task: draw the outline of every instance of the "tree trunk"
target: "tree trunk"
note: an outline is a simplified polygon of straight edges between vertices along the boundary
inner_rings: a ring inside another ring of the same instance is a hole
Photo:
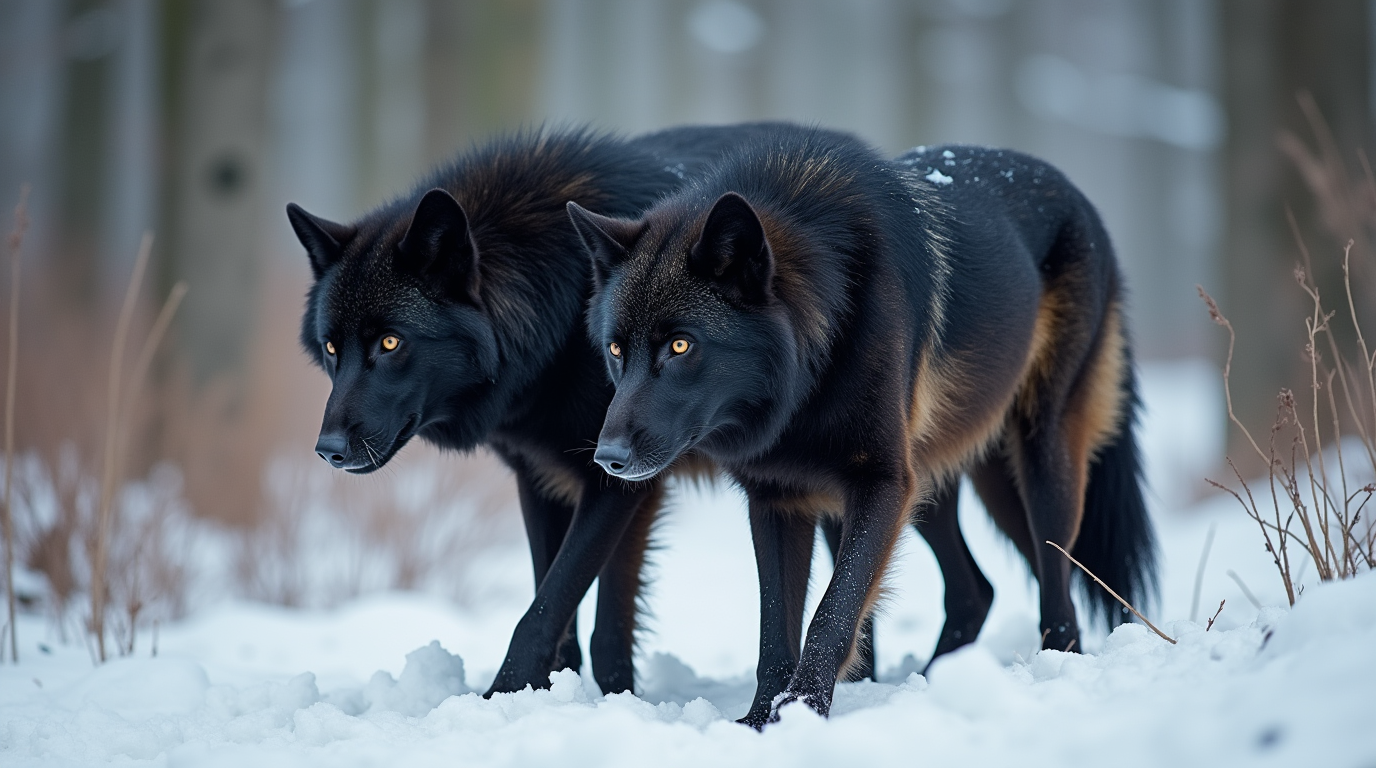
[[[272,0],[197,0],[164,3],[166,157],[162,234],[166,255],[164,283],[185,278],[191,290],[179,317],[178,342],[198,384],[221,377],[235,378],[243,368],[253,327],[260,279],[259,247],[264,206],[268,87],[277,10]]]

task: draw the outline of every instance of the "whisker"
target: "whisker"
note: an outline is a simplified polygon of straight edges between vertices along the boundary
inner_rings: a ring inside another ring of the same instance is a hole
[[[370,463],[371,463],[376,467],[380,467],[381,465],[378,460],[376,453],[369,443],[368,438],[364,437],[360,437],[362,443],[368,455]]]

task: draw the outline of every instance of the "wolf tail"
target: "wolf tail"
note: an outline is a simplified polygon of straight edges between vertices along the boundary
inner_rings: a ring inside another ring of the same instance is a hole
[[[1157,594],[1157,554],[1155,538],[1144,499],[1141,456],[1133,433],[1141,406],[1130,356],[1125,359],[1123,420],[1119,434],[1100,450],[1090,467],[1082,522],[1072,555],[1141,612]],[[1090,613],[1106,622],[1110,629],[1129,619],[1129,614],[1107,591],[1074,568],[1081,578],[1080,583]]]

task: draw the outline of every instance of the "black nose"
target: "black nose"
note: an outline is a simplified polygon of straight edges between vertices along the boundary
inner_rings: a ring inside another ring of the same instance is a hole
[[[620,441],[600,442],[594,455],[594,461],[598,464],[610,475],[619,476],[627,470],[630,464],[631,450],[629,443]]]
[[[348,440],[342,433],[321,433],[315,449],[320,457],[336,468],[341,468],[346,464],[348,453]]]

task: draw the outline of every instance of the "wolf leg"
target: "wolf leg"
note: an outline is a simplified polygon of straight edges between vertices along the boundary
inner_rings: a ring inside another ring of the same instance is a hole
[[[813,517],[805,511],[786,508],[778,498],[761,493],[751,493],[749,512],[760,586],[760,649],[757,668],[757,690],[749,712],[740,722],[759,729],[768,721],[775,697],[785,688],[798,663],[802,626],[816,527]]]
[[[862,625],[855,652],[856,657],[850,666],[846,681],[853,682],[869,679],[877,681],[875,664],[874,621],[872,616],[867,616]],[[822,530],[834,565],[837,561],[840,549],[842,524],[839,518],[828,516],[821,518],[819,526]]]
[[[968,548],[959,526],[958,511],[959,478],[955,478],[938,487],[931,502],[920,507],[913,524],[930,547],[938,563],[944,583],[945,621],[931,660],[974,641],[980,631],[992,604],[993,588],[979,568]]]
[[[779,707],[794,701],[802,701],[823,716],[829,712],[837,679],[853,649],[859,627],[879,597],[881,582],[902,526],[906,524],[916,481],[895,471],[891,476],[856,481],[846,493],[846,507],[839,557],[829,585],[809,626],[800,661],[783,694],[775,698],[771,720],[777,719]]]
[[[1065,439],[1055,425],[1043,422],[1025,433],[1016,459],[1022,481],[1022,494],[1028,515],[1027,520],[1034,558],[1033,564],[1039,583],[1043,649],[1080,650],[1079,627],[1070,594],[1070,562],[1046,541],[1053,541],[1069,551],[1073,549],[1082,514],[1085,483],[1085,458],[1073,456]]]
[[[1078,624],[1070,593],[1071,562],[1046,541],[1054,542],[1067,551],[1074,551],[1083,521],[1090,458],[1106,439],[1114,435],[1126,390],[1122,385],[1124,373],[1130,370],[1111,282],[1097,293],[1067,276],[1064,286],[1051,285],[1047,295],[1068,294],[1074,301],[1054,300],[1077,309],[1056,321],[1055,337],[1046,361],[1040,364],[1041,380],[1029,384],[1016,426],[1005,439],[1028,516],[1028,529],[1041,596],[1043,649],[1081,650]],[[1065,274],[1074,276],[1090,268],[1070,262],[1072,258],[1095,250],[1090,247],[1064,248]]]
[[[654,488],[653,484],[640,484],[634,487],[615,484],[600,488],[591,483],[582,502],[574,514],[563,542],[536,594],[534,601],[517,625],[501,668],[486,695],[520,690],[526,686],[542,688],[549,686],[549,672],[582,598],[611,555],[639,506]]]
[[[640,503],[619,544],[600,574],[597,604],[597,618],[590,645],[590,652],[595,679],[604,695],[634,690],[633,654],[638,613],[638,600],[643,584],[643,570],[652,528],[662,503],[663,494],[661,485]]]
[[[574,512],[573,506],[551,499],[541,491],[524,461],[507,459],[516,472],[518,495],[531,553],[537,591],[544,581],[564,539]],[[581,666],[581,657],[575,615],[566,629],[549,672],[567,668],[579,670]]]

